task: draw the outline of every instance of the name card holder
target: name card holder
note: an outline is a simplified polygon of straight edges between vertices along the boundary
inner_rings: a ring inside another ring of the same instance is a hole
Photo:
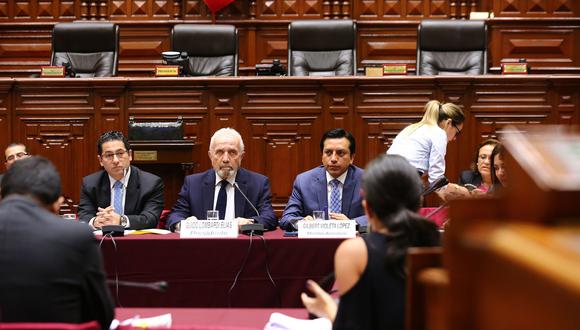
[[[407,75],[407,65],[405,64],[384,64],[383,67],[383,75]]]
[[[383,75],[383,68],[378,66],[369,66],[365,67],[365,76],[370,77],[382,77]]]
[[[513,62],[515,63],[502,63],[501,66],[502,70],[502,74],[528,74],[528,67],[527,63],[519,63]]]
[[[180,238],[238,238],[238,226],[236,220],[181,220]]]
[[[156,66],[155,67],[155,77],[175,77],[179,76],[179,72],[180,70],[179,66],[173,65],[158,65]]]
[[[63,66],[42,66],[41,68],[41,72],[40,77],[48,78],[48,77],[52,78],[57,77],[65,77],[66,73],[65,67]]]
[[[356,237],[356,222],[353,220],[342,221],[344,220],[317,220],[313,221],[300,221],[297,223],[298,227],[298,238],[351,238]]]

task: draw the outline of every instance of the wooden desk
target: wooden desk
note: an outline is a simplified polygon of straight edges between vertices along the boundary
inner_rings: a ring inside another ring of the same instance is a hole
[[[462,104],[466,115],[464,134],[448,146],[446,174],[452,181],[456,181],[459,172],[469,167],[476,145],[484,138],[497,136],[506,124],[580,124],[580,76],[557,75],[489,76],[412,76],[371,78],[362,77],[258,77],[214,78],[120,78],[70,79],[22,79],[0,78],[0,146],[15,140],[25,142],[32,154],[45,156],[52,160],[63,175],[63,192],[78,202],[81,177],[99,169],[96,153],[96,140],[103,131],[116,129],[127,133],[129,115],[140,121],[171,121],[182,115],[184,124],[184,140],[200,147],[193,151],[193,161],[199,161],[197,172],[211,167],[206,151],[212,134],[218,128],[228,126],[236,128],[243,136],[247,148],[242,166],[267,175],[271,179],[274,208],[281,213],[291,192],[292,182],[297,174],[320,164],[319,140],[326,129],[342,126],[353,133],[357,141],[355,164],[364,167],[369,160],[384,152],[401,129],[421,118],[424,104],[432,98]],[[147,168],[163,176],[166,183],[166,208],[170,207],[176,199],[184,172],[169,171],[161,165]]]

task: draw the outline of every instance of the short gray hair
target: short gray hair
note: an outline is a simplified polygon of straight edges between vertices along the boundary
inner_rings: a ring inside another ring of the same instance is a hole
[[[240,149],[240,153],[243,154],[244,152],[244,143],[241,135],[235,129],[228,127],[224,128],[222,128],[216,131],[211,138],[209,147],[209,151],[211,151],[214,145],[215,139],[216,137],[227,136],[231,136],[236,137],[239,139]]]

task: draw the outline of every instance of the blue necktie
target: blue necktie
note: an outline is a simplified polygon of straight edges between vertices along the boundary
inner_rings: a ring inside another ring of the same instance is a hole
[[[333,179],[330,183],[332,187],[331,191],[330,200],[330,212],[335,213],[341,213],[341,201],[339,187],[339,183],[340,183],[337,179]]]
[[[224,219],[226,211],[227,199],[226,188],[228,184],[228,180],[223,180],[220,182],[221,186],[218,195],[218,197],[215,208],[219,211],[219,219]]]
[[[123,186],[121,181],[116,181],[113,186],[114,194],[114,199],[113,206],[115,210],[116,214],[123,215],[123,207],[122,203],[123,199],[122,190],[122,186]]]

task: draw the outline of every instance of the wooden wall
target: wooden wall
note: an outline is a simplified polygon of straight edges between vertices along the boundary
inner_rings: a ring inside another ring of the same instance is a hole
[[[580,76],[554,76],[532,75],[525,76],[406,77],[380,78],[352,77],[323,78],[281,77],[197,78],[132,78],[66,79],[0,78],[0,146],[15,140],[25,142],[32,154],[47,156],[56,164],[62,174],[65,194],[74,201],[78,201],[81,177],[98,169],[96,138],[105,130],[120,130],[126,132],[129,115],[138,121],[171,121],[182,115],[185,125],[185,141],[190,144],[180,147],[190,155],[185,156],[179,151],[160,156],[157,161],[143,161],[138,165],[163,177],[166,184],[167,207],[173,204],[187,170],[202,171],[211,167],[207,154],[210,137],[220,127],[233,127],[241,132],[247,149],[242,166],[267,175],[271,180],[274,206],[278,212],[282,210],[290,195],[293,181],[297,174],[320,164],[321,156],[319,141],[325,130],[341,126],[354,133],[357,142],[355,164],[363,168],[369,160],[386,151],[392,140],[403,127],[419,120],[423,113],[423,105],[432,98],[462,104],[467,116],[464,131],[458,141],[449,144],[447,176],[455,182],[460,171],[469,167],[475,147],[482,139],[499,136],[506,124],[534,125],[539,124],[580,125]],[[144,145],[140,150],[152,150],[156,147]]]
[[[492,72],[497,72],[502,61],[527,57],[536,73],[580,73],[580,2],[569,0],[500,1],[482,0],[437,1],[323,0],[288,0],[284,1],[238,0],[215,15],[215,23],[234,24],[239,28],[240,75],[255,75],[255,64],[271,63],[276,58],[286,63],[287,51],[287,26],[290,21],[302,19],[355,19],[358,27],[358,67],[362,69],[366,65],[389,63],[405,63],[414,68],[416,55],[416,28],[421,19],[464,19],[473,11],[492,12],[496,17],[489,20],[489,59]],[[173,25],[179,23],[211,24],[212,16],[202,0],[137,0],[115,1],[100,0],[84,1],[77,0],[31,1],[0,0],[0,76],[23,77],[39,72],[39,66],[49,64],[51,45],[51,31],[55,23],[78,20],[111,20],[121,26],[120,76],[151,76],[154,66],[161,63],[161,52],[171,49],[169,34]]]

